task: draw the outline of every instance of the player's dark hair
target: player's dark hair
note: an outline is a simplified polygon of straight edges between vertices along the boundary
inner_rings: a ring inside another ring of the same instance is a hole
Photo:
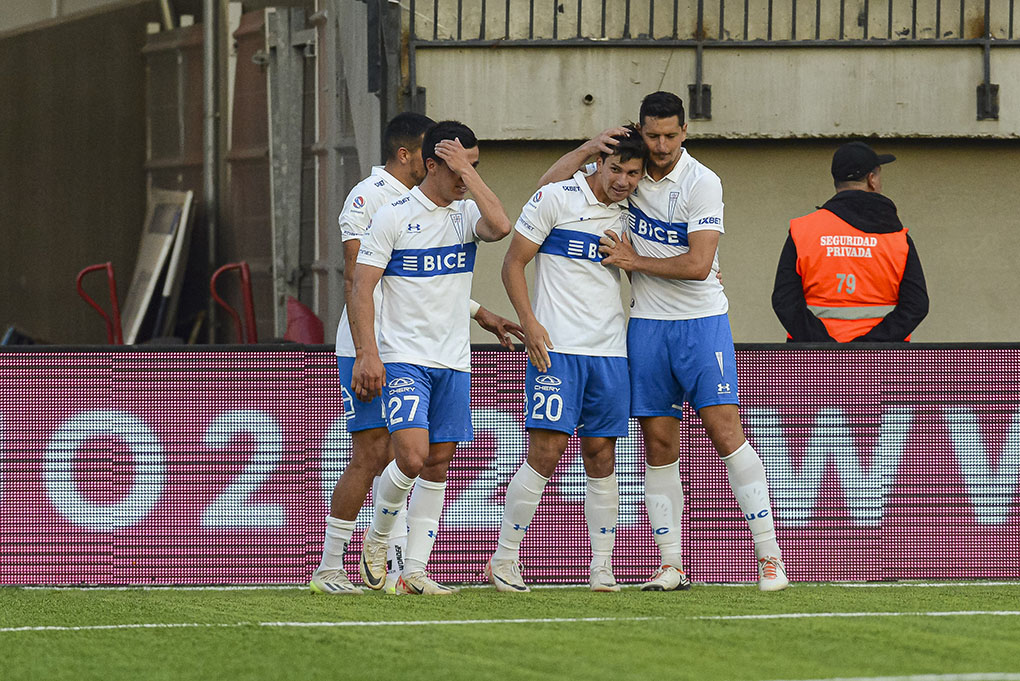
[[[466,150],[477,146],[478,141],[472,130],[458,121],[448,120],[436,123],[426,131],[422,145],[422,157],[424,162],[431,158],[441,164],[442,160],[435,155],[435,148],[438,143],[444,140],[458,139]]]
[[[682,100],[675,94],[663,91],[648,94],[641,103],[639,114],[639,122],[643,125],[647,117],[658,118],[678,117],[679,125],[685,125],[685,112]]]
[[[605,152],[600,152],[600,156],[603,161],[610,156],[618,156],[621,162],[626,162],[636,158],[643,162],[647,161],[649,154],[649,150],[636,125],[631,124],[624,126],[628,132],[621,135],[614,135],[613,138],[616,142],[613,152],[609,154]]]
[[[383,152],[387,161],[396,159],[399,148],[405,148],[412,151],[420,146],[422,136],[429,127],[436,123],[430,118],[421,114],[410,112],[404,112],[396,116],[387,124],[383,136]]]

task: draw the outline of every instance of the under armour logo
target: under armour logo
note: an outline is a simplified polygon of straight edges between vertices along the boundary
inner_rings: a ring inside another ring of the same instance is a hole
[[[522,531],[526,531],[530,528],[530,524],[522,526],[516,523],[512,526],[514,530]]]
[[[615,526],[610,528],[602,527],[600,529],[600,534],[614,534],[615,536],[616,528]]]
[[[396,515],[399,513],[399,509],[395,509],[389,510],[391,509],[382,508],[381,511],[384,515]]]

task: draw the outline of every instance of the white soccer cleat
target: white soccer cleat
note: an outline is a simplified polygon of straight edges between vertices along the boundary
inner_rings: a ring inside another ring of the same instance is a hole
[[[428,577],[424,571],[420,571],[414,573],[401,575],[396,584],[396,593],[399,595],[403,594],[412,595],[450,595],[458,593],[460,589],[440,584]]]
[[[519,593],[530,592],[530,588],[525,583],[521,574],[522,566],[519,560],[498,560],[491,557],[484,567],[484,573],[486,577],[495,587],[498,592],[515,592]]]
[[[683,569],[670,565],[662,565],[653,575],[648,582],[641,584],[640,591],[685,591],[691,589],[691,582]]]
[[[619,592],[621,587],[617,584],[610,565],[597,565],[591,569],[589,582],[592,592]]]
[[[359,563],[359,572],[366,586],[374,590],[379,590],[383,588],[387,574],[386,567],[387,541],[374,541],[370,539],[371,527],[364,533],[362,554]]]
[[[317,571],[313,575],[309,584],[310,590],[314,593],[328,595],[363,595],[363,590],[352,583],[343,568]]]
[[[789,585],[789,580],[787,576],[784,563],[779,557],[769,557],[758,559],[759,590],[768,592],[786,589]]]

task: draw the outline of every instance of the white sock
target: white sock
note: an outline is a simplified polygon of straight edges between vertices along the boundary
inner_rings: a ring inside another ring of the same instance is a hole
[[[369,531],[372,539],[376,541],[387,541],[394,528],[400,511],[406,507],[408,494],[416,479],[408,477],[402,473],[394,460],[383,470],[378,486],[378,494],[374,500],[374,511],[372,523]]]
[[[407,536],[407,515],[406,508],[402,507],[399,512],[395,523],[388,538],[387,563],[387,572],[399,574],[403,569],[406,552]],[[378,498],[378,487],[381,477],[377,475],[372,482],[373,501]]]
[[[610,564],[614,546],[619,504],[619,491],[615,472],[604,478],[588,477],[585,496],[584,511],[589,530],[592,552],[591,567],[601,564]]]
[[[346,548],[352,536],[355,526],[355,521],[350,521],[327,516],[325,520],[326,524],[322,558],[317,571],[341,569],[343,566],[343,561]]]
[[[771,505],[764,467],[758,455],[747,441],[740,448],[722,460],[727,468],[731,487],[751,531],[757,559],[768,556],[781,557],[780,550],[776,538]]]
[[[530,525],[545,487],[550,479],[541,475],[526,462],[517,471],[507,486],[503,516],[497,549],[493,557],[497,560],[518,560],[520,544],[526,531]]]
[[[419,479],[416,484],[407,511],[407,547],[405,557],[404,573],[409,574],[424,571],[428,562],[436,539],[445,496],[447,482],[436,482]]]
[[[670,565],[682,569],[681,548],[681,525],[684,502],[684,494],[679,475],[679,461],[663,466],[650,466],[646,464],[645,471],[645,503],[654,539],[660,551],[662,565]]]

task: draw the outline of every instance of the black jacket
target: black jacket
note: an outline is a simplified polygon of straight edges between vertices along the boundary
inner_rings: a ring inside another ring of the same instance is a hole
[[[810,312],[805,301],[802,279],[796,270],[797,252],[792,236],[788,236],[778,263],[772,299],[773,309],[794,342],[835,342],[820,319]],[[895,309],[867,333],[852,340],[871,342],[904,341],[928,314],[929,302],[923,270],[913,242],[907,234],[908,253],[899,293],[899,299]],[[841,191],[821,206],[860,231],[878,234],[897,232],[902,228],[894,203],[886,197],[878,193],[855,190]]]

